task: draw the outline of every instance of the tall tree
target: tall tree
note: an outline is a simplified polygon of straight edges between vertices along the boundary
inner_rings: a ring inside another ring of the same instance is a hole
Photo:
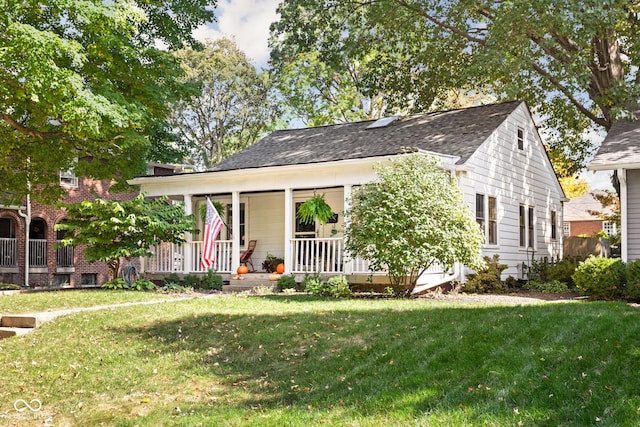
[[[550,134],[551,156],[560,172],[570,176],[583,167],[594,147],[586,136],[589,129],[608,129],[617,119],[626,114],[626,106],[640,94],[638,68],[640,57],[639,4],[632,0],[614,0],[605,2],[532,0],[505,1],[439,0],[288,0],[279,6],[280,20],[272,25],[272,59],[277,68],[301,54],[317,52],[320,61],[333,66],[345,62],[345,58],[365,65],[361,73],[365,91],[379,89],[391,106],[411,101],[413,109],[426,109],[448,88],[474,87],[494,93],[501,99],[517,98],[527,101]],[[359,62],[368,55],[375,57],[367,62]]]
[[[195,50],[188,48],[178,51],[177,55],[185,71],[185,82],[196,85],[200,90],[191,96],[172,105],[172,123],[186,142],[193,161],[199,166],[205,168],[211,167],[236,152],[252,144],[259,138],[275,127],[280,112],[271,90],[272,84],[267,72],[258,72],[246,56],[232,40],[225,38],[207,42],[204,50]]]
[[[67,231],[66,236],[61,242],[61,246],[73,246],[86,245],[82,251],[88,262],[102,261],[108,265],[111,279],[117,278],[121,257],[130,260],[131,258],[151,255],[150,248],[162,242],[181,243],[185,241],[185,232],[194,231],[195,221],[193,215],[186,215],[183,204],[179,203],[168,203],[167,199],[146,199],[143,195],[127,201],[110,201],[98,198],[94,201],[85,201],[74,204],[58,204],[66,210],[66,219],[55,226],[56,230]]]
[[[0,141],[0,193],[5,201],[18,201],[30,191],[43,200],[56,199],[60,194],[58,171],[74,168],[77,174],[98,178],[125,178],[143,170],[144,162],[154,157],[158,160],[175,153],[166,145],[168,104],[187,90],[178,80],[181,70],[175,58],[168,52],[153,47],[159,40],[171,49],[195,43],[190,32],[197,26],[214,18],[209,6],[215,5],[215,0],[183,0],[107,1],[97,0],[60,2],[51,0],[33,1],[0,0]]]
[[[583,195],[589,192],[590,190],[588,183],[584,178],[577,176],[569,176],[567,177],[561,177],[559,181],[564,192],[566,197],[570,199],[573,199]]]

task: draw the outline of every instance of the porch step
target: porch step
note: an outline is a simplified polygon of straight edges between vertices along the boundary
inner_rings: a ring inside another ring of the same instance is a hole
[[[34,329],[32,328],[22,328],[4,327],[0,327],[0,339],[9,338],[17,336],[24,335],[32,331]]]
[[[276,281],[268,279],[273,273],[249,273],[241,275],[234,275],[230,277],[229,284],[223,287],[223,292],[240,292],[254,289],[260,287],[273,287],[276,285]]]
[[[4,327],[15,328],[34,328],[38,327],[39,323],[37,317],[28,315],[25,316],[21,315],[3,315],[0,319],[0,326]]]

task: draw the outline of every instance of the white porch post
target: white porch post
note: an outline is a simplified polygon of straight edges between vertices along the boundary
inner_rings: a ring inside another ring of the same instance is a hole
[[[193,244],[192,246],[193,238],[192,233],[188,232],[189,233],[185,233],[185,237],[186,241],[184,245],[183,266],[182,272],[185,274],[191,273],[192,266],[196,265],[193,259]],[[192,194],[184,194],[183,197],[185,207],[184,207],[186,215],[190,215],[193,214]]]
[[[287,274],[291,272],[292,264],[292,249],[291,244],[293,224],[292,222],[293,218],[293,194],[291,188],[285,188],[284,201],[284,260],[285,270],[284,274]]]
[[[628,203],[627,184],[626,169],[617,169],[617,174],[619,182],[620,188],[621,223],[621,259],[626,263],[628,259]]]
[[[233,226],[232,243],[231,273],[235,274],[237,270],[240,265],[240,251],[241,247],[240,243],[241,239],[240,232],[240,193],[237,191],[232,191],[232,222]]]
[[[352,185],[345,185],[343,189],[343,206],[345,212],[349,210],[351,206],[350,203],[350,199],[352,192]],[[348,275],[353,274],[353,264],[354,264],[353,260],[349,256],[349,260],[345,262],[343,268],[344,269],[343,274]],[[344,225],[345,229],[348,228],[349,224],[347,221],[346,216],[344,220]],[[343,245],[344,243],[344,237],[343,239]]]

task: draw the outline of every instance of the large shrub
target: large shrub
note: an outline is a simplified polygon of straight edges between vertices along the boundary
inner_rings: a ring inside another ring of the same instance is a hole
[[[615,299],[623,296],[624,288],[626,281],[626,265],[619,259],[615,259],[591,256],[584,261],[580,263],[572,277],[578,290],[587,295],[595,299]]]
[[[296,289],[297,287],[297,283],[294,275],[282,275],[282,276],[278,278],[276,285],[276,290],[280,292],[286,289]]]
[[[496,254],[491,258],[484,256],[485,266],[474,273],[469,275],[467,280],[463,286],[463,291],[470,293],[502,293],[507,291],[507,285],[501,281],[501,274],[508,266],[499,262],[499,255]]]
[[[640,301],[640,259],[638,259],[629,264],[627,270],[627,284],[625,288],[625,298],[632,301]]]
[[[407,297],[414,289],[418,279],[436,261],[448,269],[458,261],[474,268],[482,265],[481,252],[483,237],[480,228],[472,216],[462,192],[448,171],[441,169],[439,161],[432,156],[415,154],[404,156],[377,168],[379,180],[361,186],[353,192],[350,209],[345,213],[345,220],[349,225],[345,230],[346,248],[350,255],[368,260],[372,271],[387,271],[394,294]]]
[[[208,270],[204,276],[202,280],[202,288],[208,290],[222,290],[223,286],[223,277],[212,270]]]

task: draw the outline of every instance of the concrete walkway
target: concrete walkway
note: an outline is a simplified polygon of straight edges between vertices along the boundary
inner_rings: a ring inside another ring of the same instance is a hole
[[[55,319],[58,317],[74,313],[86,311],[95,311],[112,308],[124,307],[138,305],[147,305],[189,300],[199,298],[209,298],[221,296],[223,294],[199,294],[167,299],[104,305],[85,307],[81,307],[59,310],[54,310],[42,312],[15,314],[2,314],[0,317],[0,339],[24,335],[32,331],[44,323]]]

